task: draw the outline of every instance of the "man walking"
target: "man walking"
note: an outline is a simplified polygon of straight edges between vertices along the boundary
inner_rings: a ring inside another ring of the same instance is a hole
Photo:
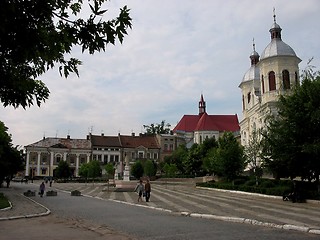
[[[146,202],[149,202],[151,189],[151,185],[148,179],[147,180],[147,181],[145,185],[145,192]]]

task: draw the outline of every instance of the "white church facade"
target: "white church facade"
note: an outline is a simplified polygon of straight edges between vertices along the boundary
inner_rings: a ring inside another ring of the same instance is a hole
[[[293,87],[299,83],[299,69],[298,65],[301,61],[294,51],[289,45],[282,41],[281,33],[282,29],[276,22],[276,16],[274,15],[274,22],[269,31],[271,35],[271,41],[266,47],[260,56],[256,51],[255,47],[255,43],[253,43],[253,51],[250,56],[251,62],[251,66],[244,76],[239,86],[242,94],[242,110],[243,118],[240,122],[241,145],[246,146],[252,136],[253,131],[264,128],[266,117],[270,114],[277,114],[277,108],[276,103],[278,100],[280,95],[284,95],[290,93]]]

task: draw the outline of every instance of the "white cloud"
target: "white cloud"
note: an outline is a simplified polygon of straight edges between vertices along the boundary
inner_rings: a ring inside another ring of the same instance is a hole
[[[282,35],[283,41],[290,45],[303,61],[299,67],[303,69],[308,59],[314,57],[313,65],[320,66],[320,46],[318,29],[320,2],[316,0],[301,1],[297,0],[269,1],[239,0],[217,1],[206,0],[200,1],[170,0],[130,1],[126,0],[118,1],[111,0],[107,5],[108,11],[105,19],[116,16],[120,7],[126,5],[130,8],[133,21],[132,30],[128,30],[129,35],[125,37],[123,44],[109,45],[107,51],[92,55],[84,54],[76,48],[73,55],[82,60],[84,65],[80,67],[80,79],[73,75],[67,79],[61,78],[55,69],[42,76],[51,92],[50,99],[39,108],[34,106],[27,110],[0,107],[0,118],[7,126],[15,144],[26,145],[42,139],[43,135],[65,137],[68,133],[75,138],[84,138],[92,126],[94,134],[104,133],[109,135],[130,134],[132,130],[137,133],[141,131],[144,124],[159,123],[164,120],[174,126],[184,114],[196,114],[198,110],[198,100],[203,92],[207,105],[207,112],[211,114],[238,114],[241,121],[241,94],[238,86],[244,74],[250,67],[249,55],[252,51],[252,39],[255,38],[256,48],[260,54],[270,41],[269,29],[273,22],[272,9],[276,7],[277,21],[283,30]]]

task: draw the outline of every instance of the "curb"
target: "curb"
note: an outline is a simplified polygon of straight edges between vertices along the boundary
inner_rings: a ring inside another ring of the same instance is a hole
[[[50,214],[51,214],[51,212],[48,208],[41,204],[30,198],[25,196],[26,195],[20,194],[24,197],[38,205],[43,208],[46,209],[46,212],[37,214],[17,215],[19,216],[6,217],[0,218],[0,221],[9,220],[13,220],[25,218],[33,218],[37,217],[46,216]],[[10,207],[6,208],[6,210],[11,209],[12,209],[12,205],[10,201]]]
[[[142,205],[134,203],[129,203],[124,201],[109,199],[105,199],[98,197],[94,197],[86,195],[82,196],[88,197],[95,198],[106,201],[111,201],[128,205],[147,208],[156,210],[163,211],[174,214],[176,213],[182,216],[209,219],[229,222],[249,224],[259,226],[279,229],[288,230],[292,230],[307,233],[318,235],[320,235],[320,229],[312,229],[308,227],[300,226],[296,225],[284,224],[283,225],[274,223],[264,222],[259,221],[254,219],[249,219],[238,217],[222,216],[210,214],[191,213],[187,212],[174,212],[171,210],[166,209],[162,208],[158,208],[150,206]]]

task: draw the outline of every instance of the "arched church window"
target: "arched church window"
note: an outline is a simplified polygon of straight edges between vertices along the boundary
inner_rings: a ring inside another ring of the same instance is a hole
[[[243,94],[242,99],[243,110],[245,110],[245,103],[244,96]]]
[[[276,89],[276,84],[275,77],[275,73],[276,72],[272,71],[271,72],[270,71],[268,75],[269,85],[269,91],[277,90]]]
[[[250,91],[247,95],[248,103],[250,103],[251,97],[251,93]]]
[[[263,95],[265,93],[264,82],[264,77],[262,74],[261,78],[262,90]]]
[[[284,90],[290,89],[290,80],[289,71],[287,70],[283,70],[282,73],[283,89],[286,89]]]

